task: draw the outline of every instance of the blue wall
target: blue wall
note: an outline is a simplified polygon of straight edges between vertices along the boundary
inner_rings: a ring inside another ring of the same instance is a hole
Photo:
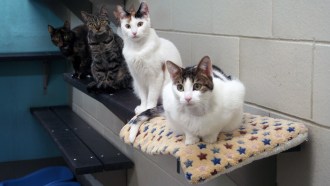
[[[37,1],[29,0],[1,0],[0,13],[1,17],[0,26],[1,29],[0,34],[0,52],[13,52],[36,51],[53,50],[57,50],[57,48],[51,44],[48,31],[48,24],[57,25],[63,25],[63,21],[57,17],[45,6]]]
[[[68,70],[68,63],[64,60],[50,62],[51,71],[47,93],[44,95],[43,86],[43,63],[39,61],[0,62],[0,162],[34,159],[58,156],[60,155],[58,150],[46,132],[41,126],[32,116],[29,111],[30,107],[38,106],[57,105],[69,104],[69,86],[63,81],[62,74]],[[31,0],[1,0],[0,12],[1,16],[0,27],[0,53],[13,52],[46,51],[57,51],[58,49],[52,45],[47,29],[47,24],[62,25],[64,22],[57,17],[46,7]]]

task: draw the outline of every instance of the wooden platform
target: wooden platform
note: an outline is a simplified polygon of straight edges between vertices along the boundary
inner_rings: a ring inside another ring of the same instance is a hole
[[[134,95],[133,90],[120,90],[111,94],[101,94],[89,93],[87,90],[87,86],[90,81],[91,83],[91,79],[77,80],[79,79],[72,78],[70,73],[65,73],[64,76],[64,80],[66,81],[72,86],[78,89],[91,97],[92,97],[100,102],[104,105],[122,121],[125,123],[127,122],[135,115],[134,111],[135,107],[141,102],[137,99],[136,95]]]
[[[45,128],[59,148],[62,153],[65,160],[72,170],[77,174],[83,174],[111,170],[116,170],[132,168],[134,163],[129,159],[107,140],[91,127],[67,106],[55,106],[53,107],[47,107],[31,108],[31,112],[43,126]]]
[[[22,52],[4,53],[0,53],[0,62],[17,61],[30,61],[34,60],[37,61],[41,60],[42,61],[46,60],[46,61],[50,60],[65,59],[65,58],[61,53],[60,51],[47,51],[43,52]]]

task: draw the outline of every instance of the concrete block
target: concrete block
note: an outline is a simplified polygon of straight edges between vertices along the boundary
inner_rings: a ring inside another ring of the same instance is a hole
[[[226,74],[231,75],[238,78],[239,72],[239,39],[235,37],[226,37],[207,35],[203,35],[191,34],[191,50],[192,58],[191,65],[196,65],[200,61],[202,57],[208,55],[211,59],[213,64],[221,68]]]
[[[314,61],[313,94],[313,121],[314,121],[330,128],[330,84],[329,82],[330,78],[330,65],[329,61],[330,57],[330,45],[325,45],[319,44],[315,46]]]
[[[249,36],[266,37],[270,37],[272,33],[272,0],[256,0],[252,1],[230,0],[213,0],[212,3],[212,8],[213,16],[212,14],[213,26],[213,33],[218,34],[234,35]]]
[[[329,20],[330,14],[329,9],[330,5],[330,1],[324,0],[315,0],[313,1],[307,0],[291,1],[283,0],[277,0],[273,2],[273,31],[274,37],[292,39],[315,40],[330,41],[330,24]]]
[[[171,6],[172,16],[172,28],[175,30],[191,32],[212,33],[212,8],[214,5],[212,0],[205,0],[201,1],[197,0],[185,0],[175,1],[173,0],[172,7]]]
[[[172,25],[171,21],[172,21],[171,17],[172,17],[171,11],[172,13],[171,5],[171,1],[164,1],[150,0],[146,3],[148,3],[149,13],[150,11],[151,27],[152,27],[156,29],[169,30],[171,29]]]
[[[189,34],[183,33],[179,33],[162,31],[158,31],[156,32],[160,35],[159,36],[169,40],[176,46],[180,53],[183,65],[185,66],[188,65],[191,60],[191,35]]]
[[[241,39],[240,50],[240,78],[246,86],[247,93],[246,96],[246,101],[249,102],[293,115],[309,119],[311,118],[311,105],[312,57],[312,46],[310,43],[278,41],[255,39]]]

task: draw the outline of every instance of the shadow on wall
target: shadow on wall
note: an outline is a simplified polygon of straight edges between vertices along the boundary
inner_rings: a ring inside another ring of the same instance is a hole
[[[291,185],[310,186],[314,184],[313,178],[315,173],[312,168],[312,162],[315,157],[313,157],[313,144],[310,139],[308,142],[301,145],[301,151],[295,152],[284,153],[280,153],[277,157],[277,178],[278,185]],[[310,133],[309,136],[313,136]],[[308,132],[311,133],[311,131]],[[278,181],[281,180],[281,182]],[[288,183],[283,183],[286,182]]]

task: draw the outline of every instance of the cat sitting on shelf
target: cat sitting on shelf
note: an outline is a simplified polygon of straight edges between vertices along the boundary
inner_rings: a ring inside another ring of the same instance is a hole
[[[142,2],[137,12],[133,10],[129,12],[125,10],[119,5],[114,13],[118,20],[120,20],[121,27],[124,43],[123,54],[128,65],[129,70],[133,78],[133,85],[135,93],[142,103],[135,108],[135,113],[140,113],[147,109],[155,107],[160,97],[164,85],[168,83],[170,78],[165,68],[165,62],[168,60],[173,61],[176,65],[181,66],[182,64],[180,54],[174,44],[168,40],[158,37],[158,36],[153,28],[151,28],[150,17],[148,7],[146,3]]]
[[[70,28],[70,24],[67,20],[62,27],[55,28],[48,24],[48,31],[50,34],[51,39],[54,45],[58,47],[63,55],[71,62],[74,70],[74,72],[72,75],[73,78],[83,79],[84,78],[91,75],[90,68],[91,62],[91,58],[87,41],[87,27],[84,25],[80,25],[76,27],[71,30]]]
[[[185,145],[198,143],[201,137],[203,142],[212,143],[216,142],[220,132],[229,132],[238,128],[242,124],[243,106],[245,94],[245,86],[237,79],[233,79],[223,73],[221,69],[213,65],[209,57],[205,56],[201,60],[198,65],[190,67],[182,68],[170,61],[165,62],[172,81],[163,88],[163,106],[159,106],[145,111],[133,118],[127,123],[131,125],[130,132],[130,142],[133,143],[139,130],[140,125],[144,122],[152,118],[159,116],[165,116],[167,126],[176,134],[180,135],[184,134],[186,138]]]
[[[88,91],[97,92],[101,92],[110,93],[120,89],[131,88],[132,86],[132,78],[127,67],[125,60],[122,54],[123,42],[121,38],[115,33],[110,29],[109,22],[108,13],[107,9],[103,6],[98,14],[90,14],[86,12],[81,12],[83,18],[88,28],[88,36],[87,34],[89,48],[90,47],[92,59],[91,71],[94,79],[87,87]]]

